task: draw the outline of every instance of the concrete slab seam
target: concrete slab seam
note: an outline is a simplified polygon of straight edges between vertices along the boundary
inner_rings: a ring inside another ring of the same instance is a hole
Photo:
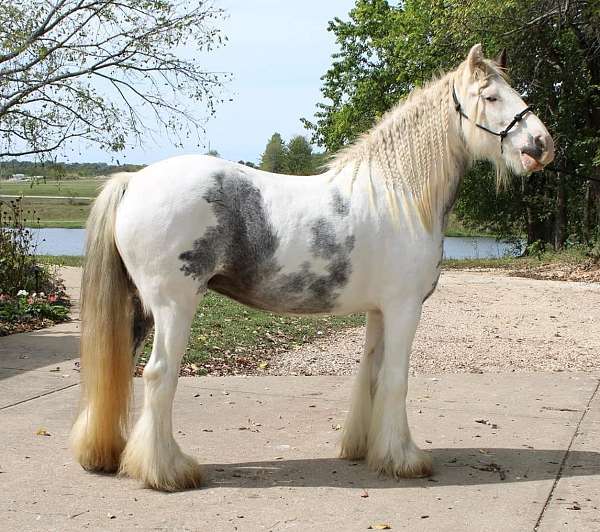
[[[557,486],[562,476],[563,471],[571,449],[579,433],[580,427],[585,417],[589,411],[592,403],[600,388],[600,380],[598,380],[597,384],[588,401],[586,407],[581,415],[571,439],[562,459],[555,479],[545,502],[543,506],[533,529],[534,532],[537,532],[542,522],[546,510],[550,504]]]
[[[79,385],[79,383],[74,383],[61,388],[49,391],[17,402],[7,405],[0,407],[0,411],[20,405],[36,399],[50,395]]]

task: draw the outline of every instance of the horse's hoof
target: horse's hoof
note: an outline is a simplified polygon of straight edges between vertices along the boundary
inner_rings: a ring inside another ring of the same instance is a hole
[[[395,458],[388,455],[382,459],[377,457],[372,454],[368,455],[368,463],[370,468],[385,476],[398,479],[403,478],[411,479],[412,478],[423,478],[431,476],[433,471],[431,455],[413,446],[399,458]]]
[[[177,455],[168,458],[161,456],[145,456],[137,455],[130,449],[126,448],[119,471],[119,475],[136,479],[142,482],[145,487],[161,491],[171,492],[199,488],[202,482],[201,468],[195,459],[179,451]]]

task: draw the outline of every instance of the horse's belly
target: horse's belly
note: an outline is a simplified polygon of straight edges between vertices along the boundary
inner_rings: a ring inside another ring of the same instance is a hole
[[[222,275],[216,275],[208,281],[208,288],[248,306],[259,309],[277,313],[298,314],[317,314],[334,312],[336,308],[336,303],[339,293],[329,279],[322,278],[308,271],[291,274],[283,274],[260,282],[252,286],[244,285],[239,278]]]

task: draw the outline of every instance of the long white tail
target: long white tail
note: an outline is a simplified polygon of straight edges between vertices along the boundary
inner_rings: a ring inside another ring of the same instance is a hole
[[[124,448],[128,421],[133,371],[132,336],[133,307],[132,300],[133,287],[123,264],[115,243],[114,228],[117,207],[126,189],[131,174],[119,174],[107,183],[93,205],[87,224],[86,258],[83,273],[81,300],[81,368],[82,390],[81,410],[72,430],[71,437],[72,448],[77,459],[84,468],[90,470],[112,472],[118,469],[121,452]]]

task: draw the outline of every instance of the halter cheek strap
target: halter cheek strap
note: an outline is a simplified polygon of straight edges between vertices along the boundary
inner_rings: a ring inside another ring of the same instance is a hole
[[[515,115],[511,122],[510,122],[506,128],[499,132],[496,132],[476,122],[472,121],[464,111],[458,99],[454,85],[452,86],[452,92],[455,110],[459,113],[460,117],[473,122],[475,126],[495,136],[500,137],[501,148],[501,152],[503,152],[503,141],[513,127],[519,123],[527,114],[532,111],[531,107],[527,107],[519,113]]]

